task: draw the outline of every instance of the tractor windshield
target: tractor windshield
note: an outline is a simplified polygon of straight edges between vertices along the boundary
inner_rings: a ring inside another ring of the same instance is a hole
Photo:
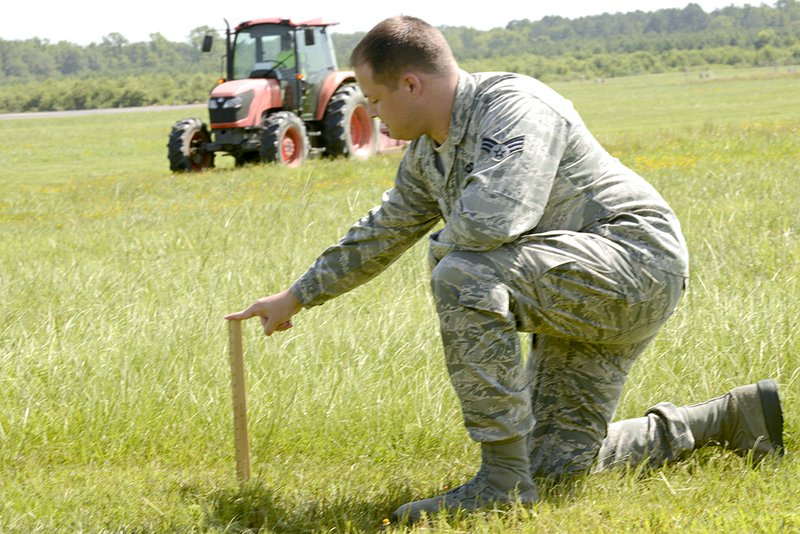
[[[296,61],[295,32],[294,28],[288,26],[275,24],[264,24],[243,29],[236,34],[233,52],[233,71],[234,79],[242,79],[257,75],[263,75],[271,70],[283,79],[293,78],[297,72]]]

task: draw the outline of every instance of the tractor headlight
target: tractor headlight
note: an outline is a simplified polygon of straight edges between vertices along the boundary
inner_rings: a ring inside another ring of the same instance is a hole
[[[218,109],[218,103],[216,99],[215,98],[211,98],[208,102],[208,107],[210,110],[214,110]]]
[[[223,109],[237,109],[242,107],[243,101],[240,96],[236,96],[226,101],[223,105]]]

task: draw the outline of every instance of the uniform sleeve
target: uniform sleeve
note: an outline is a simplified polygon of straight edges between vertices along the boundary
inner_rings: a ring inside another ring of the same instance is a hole
[[[527,94],[513,93],[500,96],[476,112],[478,131],[472,171],[465,179],[460,195],[455,203],[444,228],[431,236],[431,255],[436,262],[452,251],[487,251],[516,240],[519,236],[532,231],[540,220],[546,206],[560,162],[566,149],[569,124],[565,118],[537,99]]]
[[[291,291],[305,307],[315,306],[353,289],[373,278],[385,269],[434,226],[441,216],[436,202],[430,195],[420,175],[409,169],[408,154],[399,168],[393,188],[384,193],[381,204],[375,208],[353,225],[340,242],[326,249],[311,266],[291,287]]]

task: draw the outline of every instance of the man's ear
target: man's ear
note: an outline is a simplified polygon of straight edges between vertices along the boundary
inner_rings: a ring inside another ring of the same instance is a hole
[[[402,75],[401,80],[401,86],[411,94],[414,95],[420,95],[422,88],[422,81],[420,77],[416,74],[412,72],[407,72]]]

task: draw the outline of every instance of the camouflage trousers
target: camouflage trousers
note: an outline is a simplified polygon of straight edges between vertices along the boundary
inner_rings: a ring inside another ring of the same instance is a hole
[[[567,232],[550,232],[526,237],[524,241],[485,252],[453,252],[444,257],[432,270],[431,285],[438,313],[446,363],[470,437],[479,442],[492,442],[528,435],[533,475],[557,476],[591,468],[604,441],[630,367],[672,313],[684,288],[684,277],[667,273],[633,262],[621,247],[596,234]],[[519,332],[531,332],[531,351],[524,357]],[[621,458],[630,451],[613,449],[615,457]],[[615,442],[635,444],[635,440],[622,439]]]

